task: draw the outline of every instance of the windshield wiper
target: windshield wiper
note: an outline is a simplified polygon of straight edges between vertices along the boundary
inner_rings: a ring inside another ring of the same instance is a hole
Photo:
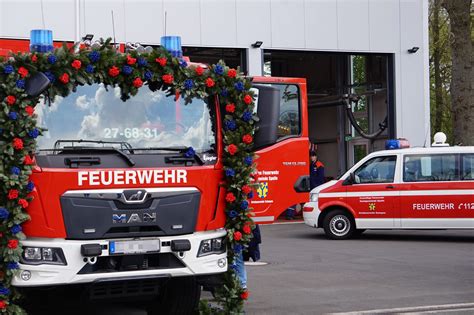
[[[133,149],[131,145],[127,142],[123,141],[113,141],[91,140],[78,139],[74,140],[66,140],[60,139],[55,142],[53,149],[53,151],[60,151],[61,149],[61,144],[68,143],[70,143],[73,148],[75,143],[87,143],[102,144],[103,146],[106,144],[111,144],[120,145],[120,149],[123,150],[127,150],[131,153],[133,153]]]
[[[73,146],[69,147],[64,147],[60,149],[61,153],[65,153],[83,151],[99,151],[112,152],[116,153],[126,161],[129,166],[133,166],[136,164],[134,160],[128,155],[122,151],[114,147],[92,147]]]

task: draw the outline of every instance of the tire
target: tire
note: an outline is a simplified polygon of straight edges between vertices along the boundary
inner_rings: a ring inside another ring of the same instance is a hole
[[[359,237],[367,230],[365,229],[356,229],[353,234],[354,237]]]
[[[338,240],[348,239],[352,237],[356,230],[354,221],[352,216],[343,210],[334,210],[329,213],[324,219],[323,226],[326,236],[331,239]]]
[[[177,277],[171,279],[164,286],[157,300],[150,303],[147,312],[148,315],[156,315],[171,314],[182,315],[197,314],[197,312],[201,294],[201,286],[198,285],[194,277]]]

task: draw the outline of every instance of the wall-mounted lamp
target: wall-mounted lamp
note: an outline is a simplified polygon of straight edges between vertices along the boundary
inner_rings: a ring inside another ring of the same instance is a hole
[[[255,43],[251,44],[251,47],[256,48],[260,48],[262,46],[263,42],[264,41],[256,41]]]
[[[419,49],[419,47],[413,47],[410,49],[408,49],[408,52],[412,54],[417,52]]]

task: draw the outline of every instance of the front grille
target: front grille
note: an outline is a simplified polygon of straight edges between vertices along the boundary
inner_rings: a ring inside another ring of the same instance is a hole
[[[102,299],[106,299],[129,296],[144,296],[157,295],[159,291],[159,284],[160,282],[156,279],[144,279],[142,280],[135,280],[121,281],[98,283],[92,285],[89,289],[89,298],[93,300]]]

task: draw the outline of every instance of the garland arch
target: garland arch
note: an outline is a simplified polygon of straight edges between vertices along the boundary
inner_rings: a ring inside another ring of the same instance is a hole
[[[20,225],[29,219],[26,209],[35,190],[34,183],[29,179],[33,168],[36,139],[42,132],[36,124],[34,109],[41,97],[29,97],[25,91],[26,79],[38,72],[44,73],[50,81],[48,96],[51,100],[57,95],[65,97],[81,85],[102,83],[107,87],[120,87],[123,102],[135,95],[144,85],[149,84],[173,94],[179,92],[186,100],[195,97],[205,99],[210,95],[218,95],[220,104],[226,104],[223,135],[224,147],[224,163],[226,194],[226,218],[228,261],[229,265],[250,240],[253,223],[248,201],[253,196],[252,185],[252,175],[255,171],[254,156],[251,151],[257,118],[253,113],[254,101],[250,79],[241,76],[238,70],[227,67],[222,61],[207,68],[187,64],[184,60],[173,57],[161,46],[148,53],[119,53],[107,39],[99,49],[85,48],[75,52],[75,48],[66,45],[49,53],[19,53],[0,60],[0,150],[2,154],[0,160],[0,244],[1,251],[0,272],[0,312],[10,314],[25,314],[19,303],[19,294],[11,284],[12,277],[17,271],[22,251],[20,240],[25,238]],[[225,284],[216,294],[216,299],[222,309],[217,310],[202,302],[200,308],[201,313],[241,313],[249,293],[241,287],[232,267],[225,275]]]

